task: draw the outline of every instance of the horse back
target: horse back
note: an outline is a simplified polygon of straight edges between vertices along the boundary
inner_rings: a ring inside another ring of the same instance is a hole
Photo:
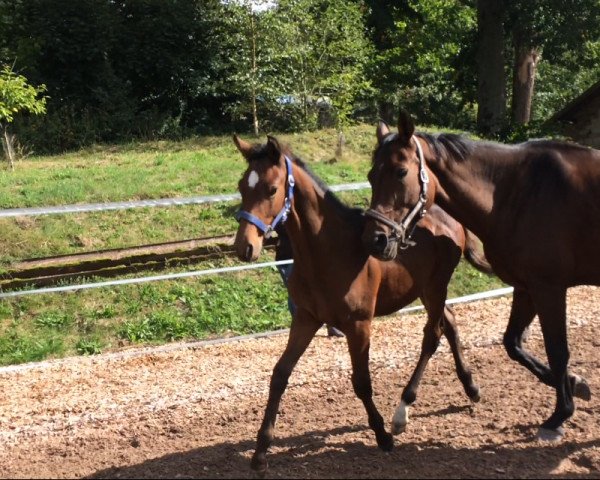
[[[598,247],[600,239],[600,151],[584,147],[556,142],[537,141],[523,144],[519,153],[520,161],[515,164],[516,172],[502,184],[496,185],[495,195],[494,224],[495,233],[486,252],[487,258],[495,258],[500,270],[510,269],[510,283],[519,283],[519,278],[542,275],[567,286],[588,283],[598,284],[600,280],[600,251]]]

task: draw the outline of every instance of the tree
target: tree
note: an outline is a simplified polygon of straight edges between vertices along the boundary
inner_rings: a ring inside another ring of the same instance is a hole
[[[277,10],[272,13],[280,20],[280,40],[281,56],[288,79],[286,85],[292,95],[300,100],[305,128],[316,126],[320,108],[332,108],[333,122],[340,132],[347,125],[360,97],[371,91],[371,85],[366,72],[366,68],[373,51],[366,35],[360,6],[355,3],[339,0],[280,0]]]
[[[228,66],[220,76],[223,89],[236,95],[228,110],[239,119],[251,120],[255,134],[260,129],[292,129],[313,128],[319,125],[319,114],[325,112],[340,131],[350,120],[358,98],[370,89],[364,70],[371,51],[367,40],[360,10],[356,4],[338,0],[280,0],[275,7],[258,11],[252,9],[250,3],[239,0],[227,3],[228,14],[223,21],[220,47],[223,60],[220,64]]]
[[[527,124],[532,117],[532,104],[535,93],[535,82],[538,66],[545,56],[549,61],[560,62],[562,56],[567,55],[572,51],[582,52],[582,46],[591,41],[597,41],[600,35],[600,2],[596,0],[516,0],[508,3],[508,13],[507,26],[511,37],[513,52],[512,94],[511,113],[513,123],[518,125]]]
[[[0,129],[2,133],[2,140],[3,148],[11,169],[14,169],[15,154],[14,149],[15,136],[9,132],[9,125],[14,119],[15,115],[25,112],[29,112],[35,114],[41,114],[46,112],[46,97],[40,96],[46,89],[45,85],[41,85],[37,87],[29,85],[25,77],[14,72],[11,67],[5,65],[0,72]]]
[[[504,47],[504,31],[503,22],[505,14],[504,0],[477,0],[477,22],[478,26],[477,45],[477,69],[478,77],[477,100],[478,107],[477,114],[477,128],[482,134],[492,135],[496,134],[504,127],[506,111],[506,91]]]
[[[466,125],[472,122],[474,109],[471,101],[465,93],[470,87],[463,89],[460,80],[460,72],[469,68],[468,63],[471,59],[464,54],[476,28],[476,11],[470,3],[460,0],[404,0],[397,2],[386,0],[368,0],[369,9],[366,14],[372,27],[371,37],[377,49],[370,66],[370,77],[377,91],[378,101],[383,108],[382,116],[388,117],[389,105],[395,105],[394,114],[399,104],[408,109],[419,119],[419,123],[436,123],[451,126]]]
[[[564,99],[565,94],[578,88],[598,71],[600,27],[600,1],[590,0],[478,0],[478,53],[477,57],[478,75],[478,130],[484,134],[497,134],[505,121],[506,99],[505,88],[508,83],[511,89],[510,102],[510,126],[512,130],[519,126],[528,124],[538,108],[537,118],[542,120],[560,105],[555,99]],[[536,82],[541,67],[544,74],[540,95],[536,94]]]

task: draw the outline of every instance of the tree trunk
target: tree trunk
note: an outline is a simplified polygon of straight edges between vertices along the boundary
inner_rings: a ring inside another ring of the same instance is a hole
[[[504,41],[503,22],[505,11],[504,0],[477,0],[478,24],[478,47],[477,54],[478,84],[477,99],[478,103],[477,124],[478,130],[485,134],[495,134],[499,132],[505,122],[506,110],[506,93],[504,67]]]
[[[2,141],[3,149],[11,170],[14,170],[15,153],[14,148],[14,144],[15,136],[10,134],[8,130],[8,125],[2,125]]]
[[[540,55],[536,47],[527,46],[515,39],[515,59],[513,73],[512,108],[512,119],[515,124],[526,124],[530,121],[532,101],[534,90],[535,74]]]
[[[394,125],[394,117],[398,114],[398,110],[392,102],[382,101],[379,108],[380,115],[380,119],[390,125]]]
[[[254,131],[254,134],[257,138],[259,135],[259,124],[258,119],[256,99],[257,95],[256,91],[257,75],[256,42],[256,30],[254,14],[253,12],[250,13],[251,25],[252,49],[252,90],[251,94],[252,98],[253,127]]]
[[[342,130],[339,130],[336,145],[335,156],[335,160],[338,161],[342,160],[344,152],[344,148],[345,144],[346,141],[345,136]]]

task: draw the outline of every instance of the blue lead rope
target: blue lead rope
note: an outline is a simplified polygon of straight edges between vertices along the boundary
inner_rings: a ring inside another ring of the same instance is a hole
[[[292,165],[291,160],[285,155],[285,159],[287,174],[287,194],[284,201],[284,205],[270,225],[265,224],[264,222],[250,212],[243,210],[238,211],[235,216],[235,217],[238,222],[243,219],[256,226],[264,235],[266,239],[270,238],[271,234],[280,223],[283,224],[286,220],[291,209],[295,180],[293,176]]]

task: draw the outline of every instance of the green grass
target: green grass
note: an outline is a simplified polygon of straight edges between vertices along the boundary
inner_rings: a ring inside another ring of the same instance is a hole
[[[276,269],[271,267],[266,269],[204,277],[98,289],[67,293],[27,296],[3,300],[0,304],[0,365],[5,365],[73,355],[96,354],[134,345],[155,345],[178,340],[204,339],[253,333],[289,327],[290,318],[287,308],[287,293]],[[484,275],[462,261],[449,286],[449,298],[500,287],[501,283],[497,278]],[[209,268],[231,263],[223,261],[202,267]],[[266,255],[263,261],[272,259]]]
[[[237,335],[281,328],[289,326],[289,314],[287,310],[287,293],[276,270],[269,268],[263,270],[172,281],[167,281],[55,294],[46,294],[5,299],[0,304],[0,365],[4,365],[79,354],[93,354],[133,345],[150,345],[185,339],[198,339]],[[223,261],[202,268],[230,263]]]
[[[14,172],[0,169],[0,208],[8,208],[193,196],[236,192],[239,178],[247,166],[229,136],[190,139],[182,142],[156,142],[92,148],[60,156],[34,157],[18,163]],[[218,235],[235,231],[236,225],[233,215],[238,207],[237,202],[162,208],[148,208],[78,214],[51,215],[32,217],[0,218],[0,269],[16,260]],[[374,140],[374,129],[370,126],[354,126],[347,134],[348,139],[343,160],[336,163],[329,162],[335,149],[336,133],[332,130],[292,135],[280,135],[279,138],[310,164],[314,171],[330,184],[365,181]]]
[[[5,168],[0,173],[0,208],[9,208],[146,199],[227,193],[236,192],[237,182],[245,168],[245,162],[235,147],[230,136],[200,138],[179,142],[164,141],[93,148],[58,156],[32,157],[16,164],[16,170],[12,172]],[[375,142],[374,129],[370,126],[363,125],[350,128],[343,161],[336,164],[329,163],[335,148],[336,135],[333,130],[278,136],[284,143],[288,143],[296,154],[311,163],[316,172],[330,183],[364,181],[369,165],[369,156]],[[267,139],[246,137],[246,140],[263,142]]]
[[[277,271],[273,267],[248,272],[63,293],[18,297],[0,301],[0,366],[74,355],[91,355],[136,345],[153,345],[180,340],[203,339],[266,331],[289,326],[290,317],[287,308],[287,295]],[[32,158],[18,163],[15,172],[0,170],[0,208],[22,207],[228,193],[234,193],[245,165],[229,136],[192,139],[181,142],[156,142],[92,148],[59,156]],[[233,233],[237,226],[233,216],[238,207],[236,202],[176,207],[0,219],[0,269],[8,269],[11,263],[22,259],[123,247]],[[362,125],[349,129],[344,157],[340,162],[331,162],[337,138],[333,130],[280,136],[328,184],[365,182],[374,140],[374,127]],[[462,261],[450,285],[449,298],[502,286],[497,278],[484,276]],[[370,197],[369,189],[338,194],[349,205],[367,207]],[[236,263],[226,259],[197,265],[193,269],[204,269]],[[272,260],[272,253],[264,253],[263,260]]]

